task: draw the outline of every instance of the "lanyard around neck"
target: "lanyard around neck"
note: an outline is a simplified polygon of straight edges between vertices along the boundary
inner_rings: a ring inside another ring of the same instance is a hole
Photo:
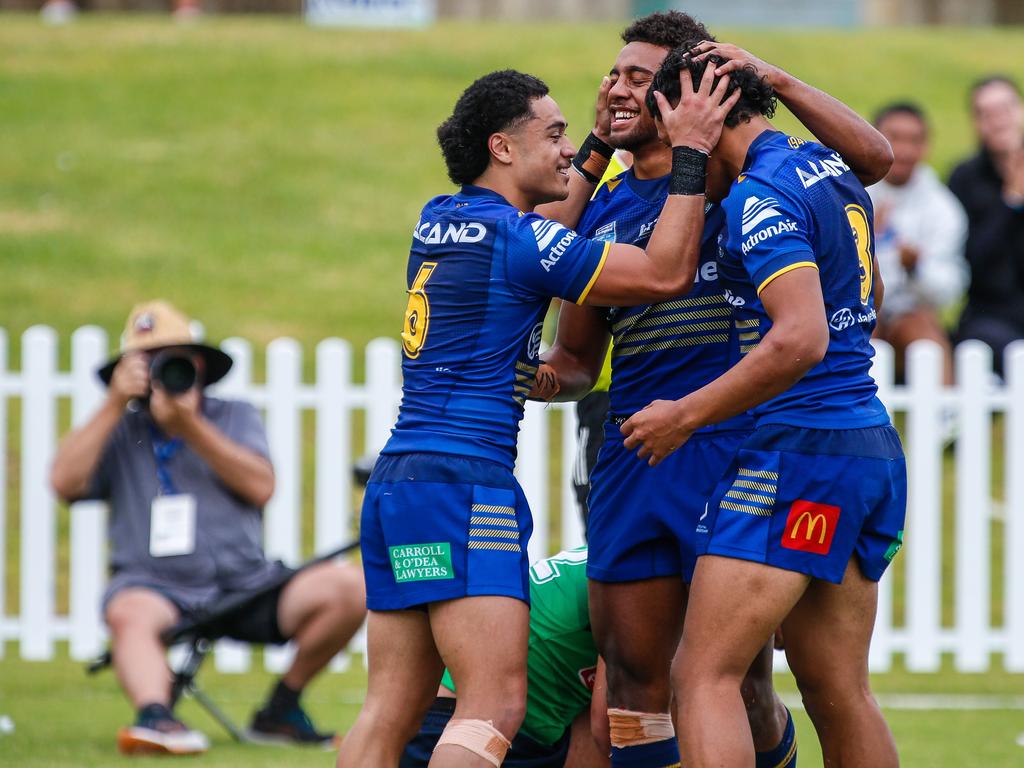
[[[182,440],[176,437],[168,439],[161,434],[154,425],[150,424],[150,431],[158,481],[161,495],[174,495],[176,491],[169,469],[169,463],[182,446]]]

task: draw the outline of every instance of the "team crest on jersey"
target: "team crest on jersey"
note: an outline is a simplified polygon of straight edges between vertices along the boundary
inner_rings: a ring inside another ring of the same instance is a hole
[[[769,197],[761,199],[755,196],[750,196],[745,200],[741,225],[741,235],[745,236],[761,223],[766,220],[782,216],[775,206],[780,205],[775,198]]]
[[[603,242],[617,242],[617,221],[614,220],[598,228],[591,239]]]

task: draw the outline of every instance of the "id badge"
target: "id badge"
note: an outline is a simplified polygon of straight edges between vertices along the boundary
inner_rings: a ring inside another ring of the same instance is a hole
[[[192,494],[176,494],[156,497],[151,504],[150,553],[152,557],[160,557],[191,554],[195,548],[196,500]]]

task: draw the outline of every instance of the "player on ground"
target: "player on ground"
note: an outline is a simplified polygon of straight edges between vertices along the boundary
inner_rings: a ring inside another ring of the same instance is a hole
[[[578,303],[620,304],[671,296],[692,285],[703,221],[703,167],[731,104],[707,85],[687,89],[678,109],[665,108],[666,125],[677,152],[671,194],[647,249],[588,240],[531,212],[537,205],[567,196],[570,161],[584,165],[591,157],[588,149],[574,159],[563,115],[540,79],[506,70],[482,77],[466,90],[437,134],[451,178],[462,190],[430,200],[415,227],[407,274],[409,298],[403,334],[403,398],[396,427],[374,468],[363,502],[361,539],[370,613],[368,628],[369,684],[364,707],[339,752],[339,767],[394,766],[432,701],[446,663],[459,690],[456,711],[431,758],[431,767],[500,765],[525,711],[528,616],[527,542],[533,525],[526,501],[512,474],[518,425],[537,367],[542,317],[553,295]]]
[[[527,665],[528,691],[526,714],[518,735],[513,740],[504,765],[508,768],[598,768],[608,765],[607,748],[600,750],[591,729],[591,706],[593,702],[594,732],[603,742],[607,742],[607,717],[603,692],[603,675],[598,673],[598,656],[591,630],[588,607],[586,569],[587,549],[582,548],[563,552],[533,564],[530,569],[530,635]],[[440,690],[417,735],[406,747],[399,768],[425,768],[433,748],[451,717],[455,704],[454,685],[446,671]]]
[[[680,760],[667,716],[670,697],[669,667],[680,637],[686,590],[695,560],[695,529],[706,500],[754,422],[744,414],[704,429],[662,466],[652,468],[629,457],[617,425],[651,401],[694,391],[725,372],[738,354],[736,335],[731,333],[730,308],[717,281],[717,241],[725,222],[720,207],[708,206],[697,282],[690,292],[661,303],[614,309],[562,306],[556,342],[545,357],[557,374],[561,400],[577,398],[593,384],[610,336],[614,336],[611,421],[607,424],[606,441],[592,479],[590,543],[591,608],[597,639],[608,664],[609,698],[615,721],[661,723],[663,737],[653,741],[639,729],[621,736],[613,731],[613,762],[647,758],[650,765],[670,765]],[[671,150],[658,139],[656,126],[643,105],[651,79],[670,50],[688,39],[706,39],[708,31],[685,13],[656,13],[635,22],[621,35],[626,44],[616,60],[607,97],[613,117],[606,140],[634,152],[634,169],[600,186],[578,225],[584,236],[643,245],[667,195]],[[891,159],[885,139],[853,112],[825,94],[731,46],[721,46],[778,85],[792,111],[813,131],[834,144],[870,182],[883,176]],[[743,687],[759,766],[796,765],[796,751],[791,720],[771,688],[771,646],[765,645]]]
[[[890,768],[899,764],[892,736],[869,690],[867,659],[877,600],[877,581],[902,544],[907,474],[902,449],[869,372],[876,311],[871,200],[842,157],[831,149],[775,131],[765,117],[774,111],[774,95],[759,78],[727,62],[717,72],[730,71],[742,96],[709,163],[708,197],[723,200],[727,228],[719,256],[719,272],[741,341],[739,363],[707,385],[675,401],[657,400],[624,423],[625,446],[655,464],[687,442],[697,430],[750,410],[757,423],[718,485],[698,523],[698,559],[691,586],[687,620],[672,675],[681,745],[692,768],[751,765],[755,756],[744,727],[746,719],[739,686],[750,663],[781,623],[789,662],[821,742],[826,766]],[[699,79],[724,60],[712,56],[695,61],[689,53],[721,50],[696,40],[668,56],[652,85],[673,99],[681,71]]]

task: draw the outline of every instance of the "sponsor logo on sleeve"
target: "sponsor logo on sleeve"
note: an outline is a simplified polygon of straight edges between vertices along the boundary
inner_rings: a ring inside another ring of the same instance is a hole
[[[851,170],[838,153],[833,152],[829,157],[819,161],[807,160],[805,167],[796,167],[796,174],[804,188],[808,189],[822,179],[841,176]]]
[[[557,263],[573,240],[577,237],[577,233],[564,227],[556,222],[542,219],[531,223],[539,253],[545,254],[540,263],[545,271],[550,271]]]
[[[421,220],[414,229],[413,238],[427,245],[453,243],[470,244],[482,241],[487,236],[487,228],[482,224],[475,222],[450,222],[445,224],[439,223],[425,222]]]
[[[798,499],[791,506],[780,544],[785,548],[803,552],[825,555],[829,554],[840,514],[840,507]]]
[[[751,195],[745,200],[742,219],[741,235],[745,236],[763,221],[782,216],[776,207],[780,203],[774,198],[770,197],[761,199]]]
[[[798,230],[797,223],[791,219],[769,224],[756,231],[752,231],[771,219],[783,217],[776,207],[779,203],[774,197],[760,199],[752,195],[745,202],[741,225],[741,236],[746,237],[741,246],[742,254],[746,255],[758,244],[785,232],[794,232]]]

